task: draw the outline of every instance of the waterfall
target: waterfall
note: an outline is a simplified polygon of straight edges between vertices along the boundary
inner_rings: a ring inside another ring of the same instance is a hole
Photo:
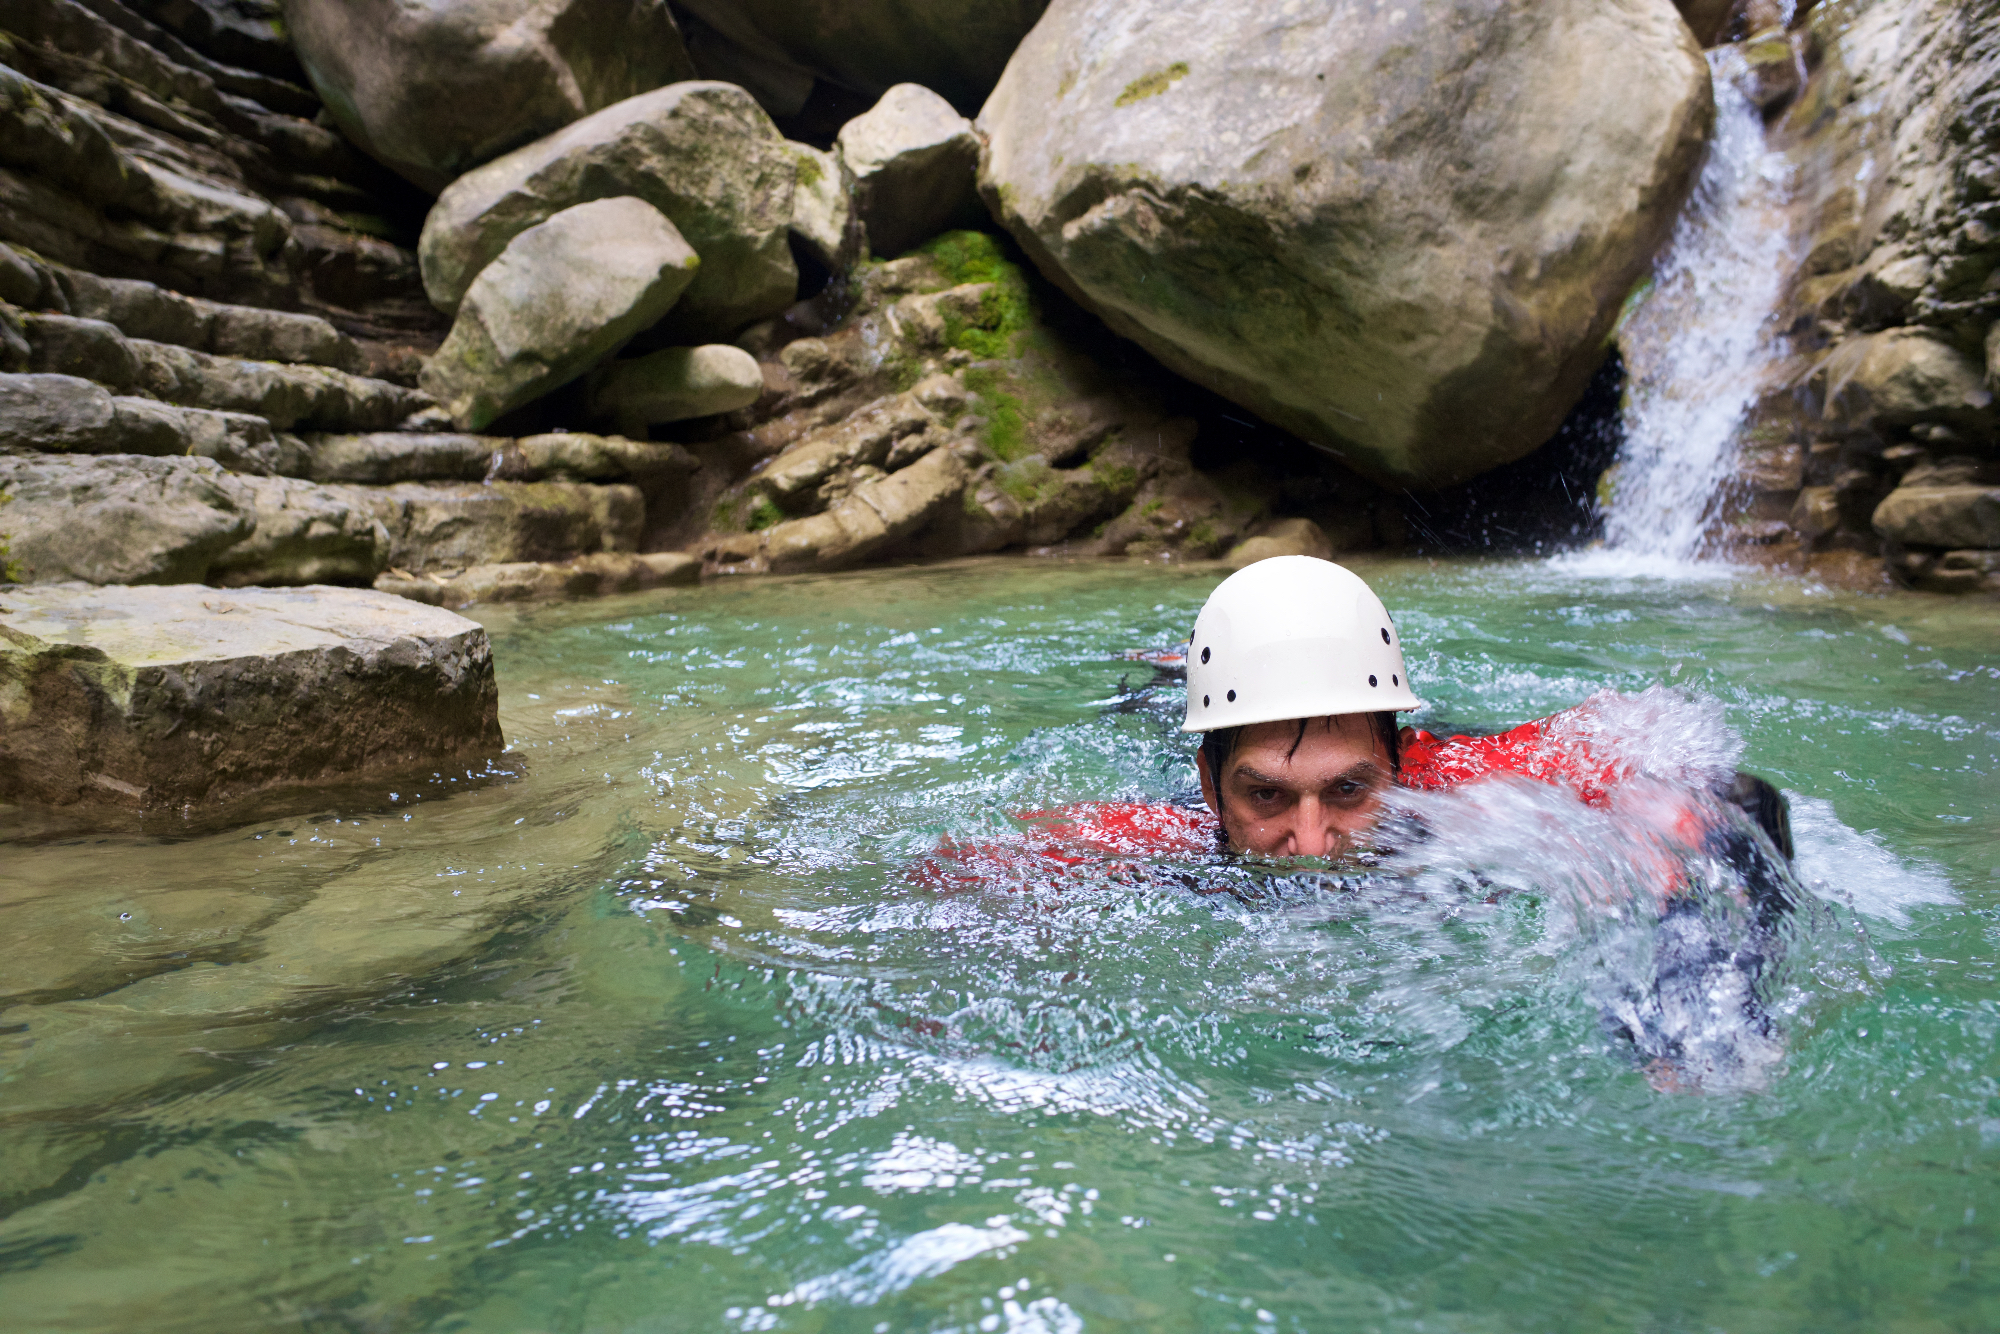
[[[1605,511],[1603,547],[1567,558],[1570,567],[1609,574],[1682,573],[1707,553],[1714,508],[1733,469],[1738,435],[1746,415],[1777,374],[1783,351],[1775,319],[1787,275],[1797,266],[1796,244],[1783,209],[1791,173],[1782,153],[1767,147],[1760,113],[1738,84],[1749,72],[1740,49],[1721,46],[1708,52],[1717,100],[1717,127],[1701,176],[1655,269],[1652,287],[1626,321],[1620,340],[1630,377],[1622,417],[1624,440]]]

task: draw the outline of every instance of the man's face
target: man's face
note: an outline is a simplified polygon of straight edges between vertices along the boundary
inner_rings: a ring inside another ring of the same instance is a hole
[[[1220,818],[1233,849],[1276,857],[1335,857],[1347,850],[1355,838],[1371,830],[1379,814],[1382,794],[1393,779],[1389,756],[1367,714],[1350,714],[1308,720],[1301,738],[1297,720],[1246,726],[1220,775],[1210,774],[1206,755],[1197,758],[1204,798]]]

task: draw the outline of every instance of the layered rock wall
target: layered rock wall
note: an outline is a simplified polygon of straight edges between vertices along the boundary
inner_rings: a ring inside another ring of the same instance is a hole
[[[1993,398],[2000,376],[2000,7],[1989,0],[1838,0],[1813,7],[1789,35],[1778,28],[1751,34],[1752,54],[1775,71],[1770,133],[1793,162],[1796,218],[1807,256],[1782,313],[1794,351],[1785,387],[1758,406],[1748,435],[1736,503],[1746,537],[1823,562],[1882,562],[1893,578],[1933,592],[2000,591],[2000,543],[1989,523],[2000,496],[2000,428]]]

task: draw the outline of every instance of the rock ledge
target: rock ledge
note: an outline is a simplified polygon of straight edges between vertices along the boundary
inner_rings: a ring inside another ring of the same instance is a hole
[[[483,628],[455,614],[376,592],[318,586],[226,591],[198,585],[132,588],[66,584],[0,589],[0,802],[152,809],[215,803],[269,788],[473,761],[502,749],[491,648]]]

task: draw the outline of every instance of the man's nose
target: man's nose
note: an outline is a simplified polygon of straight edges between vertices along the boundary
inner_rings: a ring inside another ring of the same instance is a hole
[[[1330,855],[1338,841],[1338,833],[1332,826],[1329,811],[1316,798],[1306,797],[1296,806],[1293,830],[1294,855],[1305,857],[1321,857]]]

